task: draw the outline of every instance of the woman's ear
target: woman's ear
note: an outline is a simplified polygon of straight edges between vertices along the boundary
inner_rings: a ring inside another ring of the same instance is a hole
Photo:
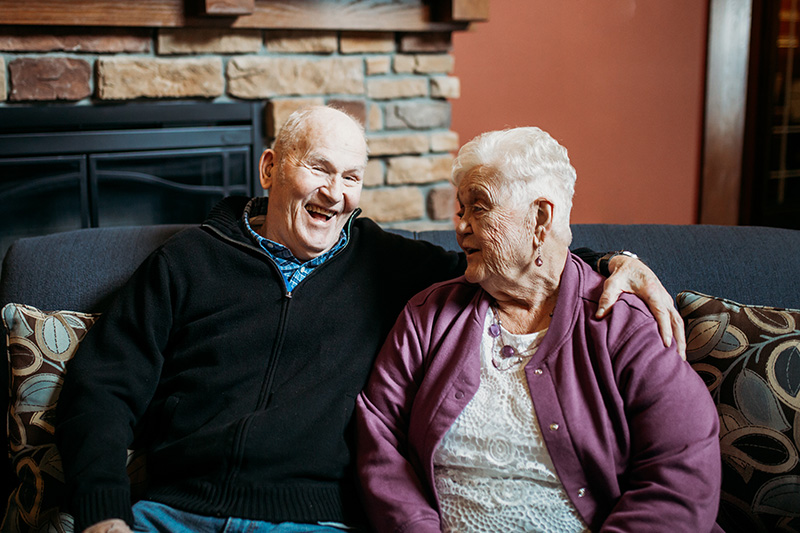
[[[543,197],[537,199],[534,204],[535,208],[536,222],[534,232],[539,242],[542,242],[551,229],[553,224],[554,210],[554,204],[549,200]]]
[[[262,154],[259,163],[259,176],[261,185],[263,189],[268,190],[272,187],[276,170],[275,167],[275,163],[277,159],[275,151],[272,149],[266,149]]]

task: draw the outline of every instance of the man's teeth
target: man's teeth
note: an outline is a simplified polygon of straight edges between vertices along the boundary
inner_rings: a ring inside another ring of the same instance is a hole
[[[324,216],[326,220],[330,220],[335,214],[335,212],[324,209],[313,205],[308,205],[310,206],[306,206],[306,210],[311,213],[315,213]]]

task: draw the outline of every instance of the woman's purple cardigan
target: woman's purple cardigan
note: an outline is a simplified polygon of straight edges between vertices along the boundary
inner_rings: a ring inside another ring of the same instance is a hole
[[[559,297],[550,328],[525,371],[542,434],[559,477],[576,509],[593,531],[718,531],[714,523],[719,503],[721,474],[717,411],[701,379],[674,349],[664,348],[655,321],[643,302],[624,294],[604,320],[594,318],[604,279],[573,255],[568,256],[562,276]],[[417,295],[406,306],[378,357],[367,387],[358,399],[358,466],[366,509],[378,532],[440,531],[432,459],[436,446],[479,388],[481,335],[491,296],[462,277],[433,286]]]

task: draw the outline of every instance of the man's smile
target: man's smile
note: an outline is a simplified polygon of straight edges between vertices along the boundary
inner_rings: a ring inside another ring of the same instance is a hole
[[[311,204],[307,204],[305,207],[306,211],[315,219],[320,220],[324,219],[326,221],[330,220],[334,216],[336,215],[336,212]]]

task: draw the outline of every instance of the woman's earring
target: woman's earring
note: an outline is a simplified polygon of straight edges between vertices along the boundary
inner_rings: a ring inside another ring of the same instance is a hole
[[[543,246],[543,242],[542,240],[537,248],[537,257],[536,257],[534,262],[537,267],[541,267],[543,265],[543,261],[541,255],[541,247]]]

